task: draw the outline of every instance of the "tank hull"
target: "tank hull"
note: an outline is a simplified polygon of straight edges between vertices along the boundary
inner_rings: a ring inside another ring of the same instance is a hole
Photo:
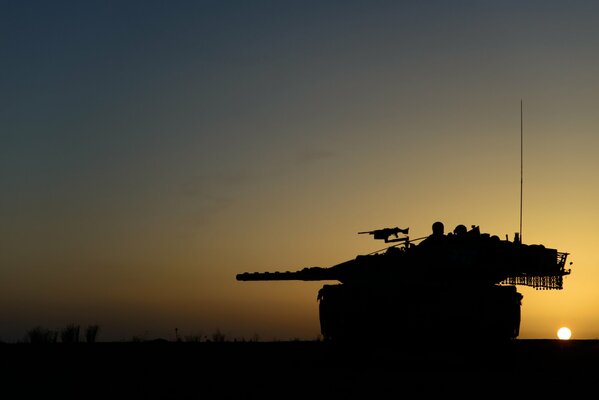
[[[521,317],[521,295],[514,286],[491,285],[483,287],[444,285],[426,288],[406,287],[400,289],[341,284],[323,286],[318,295],[321,333],[324,340],[337,342],[373,340],[390,342],[409,340],[510,340],[518,337]]]

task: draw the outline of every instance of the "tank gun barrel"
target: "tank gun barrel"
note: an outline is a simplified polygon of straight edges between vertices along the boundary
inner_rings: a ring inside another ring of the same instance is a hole
[[[353,276],[356,265],[356,260],[351,259],[329,267],[307,267],[297,271],[255,272],[246,272],[235,275],[238,281],[279,281],[290,280],[313,281],[338,281],[342,282]]]
[[[316,267],[310,267],[297,271],[288,271],[282,272],[278,271],[274,272],[248,272],[237,274],[235,278],[239,281],[276,281],[295,280],[310,281],[333,280],[338,280],[335,273],[328,268]]]

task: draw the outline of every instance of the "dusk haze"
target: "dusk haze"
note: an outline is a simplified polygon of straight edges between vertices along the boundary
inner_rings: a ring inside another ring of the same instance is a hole
[[[99,325],[98,342],[143,339],[212,338],[217,333],[229,340],[320,340],[318,290],[330,281],[237,281],[236,275],[246,272],[298,271],[305,267],[329,267],[385,247],[385,243],[357,233],[388,227],[409,228],[409,238],[430,236],[433,223],[440,220],[448,233],[461,224],[512,241],[517,233],[523,242],[567,253],[567,269],[561,290],[540,290],[523,284],[519,339],[559,339],[594,339],[599,336],[599,3],[591,1],[136,1],[57,1],[1,1],[0,9],[0,342],[21,342],[35,326],[59,331],[69,324]],[[444,337],[442,328],[426,335]],[[421,296],[429,295],[424,281]]]

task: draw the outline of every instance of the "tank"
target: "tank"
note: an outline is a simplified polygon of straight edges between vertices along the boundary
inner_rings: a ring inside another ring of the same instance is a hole
[[[538,244],[523,244],[517,232],[512,240],[481,232],[479,227],[459,225],[451,232],[445,235],[443,223],[434,222],[432,235],[412,240],[408,236],[409,228],[386,228],[359,232],[391,244],[380,250],[327,267],[308,267],[294,271],[246,272],[236,275],[237,281],[326,281],[317,294],[319,319],[322,338],[326,341],[340,342],[373,341],[395,341],[405,339],[452,339],[511,340],[519,336],[523,295],[516,290],[521,285],[547,290],[562,290],[565,276],[572,272],[566,265],[567,253]]]

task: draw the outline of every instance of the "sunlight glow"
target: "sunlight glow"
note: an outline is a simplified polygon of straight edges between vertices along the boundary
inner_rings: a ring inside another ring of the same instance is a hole
[[[569,328],[565,327],[561,327],[557,332],[557,335],[560,340],[569,340],[571,337],[571,331]]]

